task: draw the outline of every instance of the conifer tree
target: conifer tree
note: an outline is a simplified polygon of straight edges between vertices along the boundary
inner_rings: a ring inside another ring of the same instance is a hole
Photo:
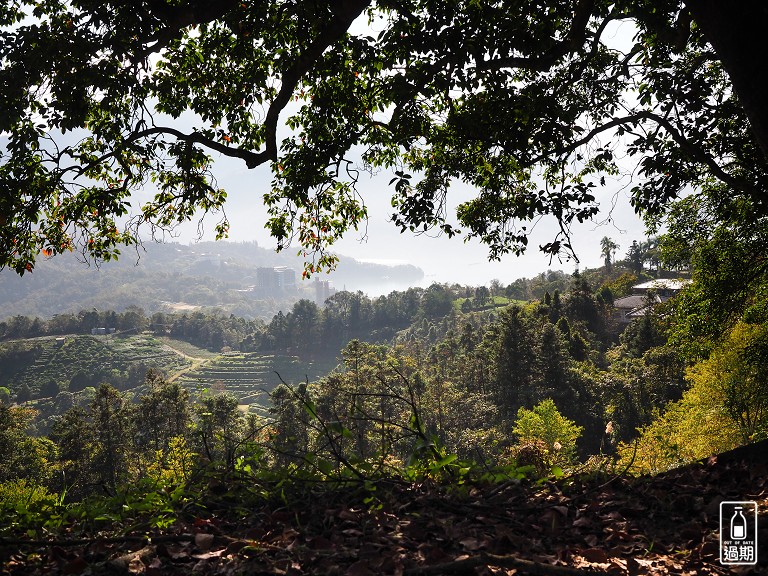
[[[502,310],[498,319],[486,334],[483,346],[488,352],[493,372],[492,385],[493,392],[502,418],[511,418],[522,404],[532,405],[534,394],[531,387],[535,361],[534,351],[532,346],[533,336],[528,325],[528,320],[520,307],[513,305]]]

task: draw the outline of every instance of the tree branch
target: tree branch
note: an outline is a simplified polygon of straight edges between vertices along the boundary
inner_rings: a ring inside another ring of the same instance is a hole
[[[277,139],[277,128],[281,112],[290,101],[294,91],[303,76],[310,70],[326,49],[344,36],[352,23],[370,3],[368,0],[349,0],[336,4],[333,17],[320,33],[282,74],[280,91],[270,105],[264,123],[266,134],[266,149],[258,153],[238,148],[230,147],[206,138],[199,133],[185,134],[173,128],[155,127],[136,133],[132,139],[136,139],[158,133],[170,134],[181,140],[200,143],[227,156],[244,159],[248,168],[254,168],[268,161],[276,161],[278,152]]]
[[[348,0],[336,3],[334,16],[331,20],[292,65],[285,70],[281,79],[281,87],[276,97],[270,105],[265,121],[265,126],[267,137],[265,153],[268,159],[275,161],[277,157],[276,131],[280,113],[288,103],[299,81],[310,69],[327,48],[344,36],[352,23],[370,3],[368,0]]]
[[[198,143],[223,154],[230,157],[239,158],[245,161],[248,168],[254,168],[270,159],[266,150],[258,153],[240,148],[227,146],[204,136],[198,132],[194,132],[190,134],[185,133],[170,127],[160,127],[156,126],[132,134],[127,140],[133,141],[156,134],[169,134],[180,140],[193,143]]]
[[[206,138],[199,134],[185,134],[172,128],[156,127],[136,133],[132,139],[136,139],[158,133],[170,134],[181,140],[200,143],[227,156],[244,159],[248,168],[254,168],[268,161],[276,161],[278,152],[277,139],[277,128],[281,112],[290,101],[294,91],[301,79],[331,45],[343,38],[352,23],[371,2],[368,0],[346,0],[332,4],[333,15],[329,22],[322,28],[319,34],[282,74],[281,87],[276,97],[270,104],[264,123],[266,134],[266,149],[259,153],[227,146]],[[209,22],[220,17],[235,6],[236,2],[229,0],[225,3],[205,3],[206,9],[197,10],[186,7],[176,9],[172,12],[163,11],[161,17],[169,22],[169,27],[158,35],[154,43],[141,54],[142,58],[160,49],[189,25]]]
[[[541,72],[549,70],[561,58],[578,50],[584,43],[586,36],[586,29],[594,9],[594,0],[580,0],[575,10],[570,29],[564,39],[553,46],[542,55],[537,57],[509,57],[483,61],[478,63],[478,69],[489,70],[508,68],[519,68]]]
[[[626,116],[615,118],[591,130],[583,137],[559,148],[544,153],[530,160],[525,164],[532,166],[550,156],[567,154],[586,144],[599,134],[616,127],[628,124],[636,124],[642,120],[650,120],[663,127],[672,138],[691,159],[708,167],[714,176],[734,189],[751,195],[753,190],[746,181],[735,177],[729,174],[718,164],[716,160],[703,149],[688,139],[667,119],[653,112],[645,110]]]
[[[754,192],[747,182],[734,177],[723,170],[714,158],[708,154],[701,147],[697,146],[676,129],[669,120],[655,113],[648,111],[638,112],[638,116],[646,118],[655,122],[663,127],[680,147],[694,160],[705,165],[710,169],[714,176],[734,189],[750,195]]]

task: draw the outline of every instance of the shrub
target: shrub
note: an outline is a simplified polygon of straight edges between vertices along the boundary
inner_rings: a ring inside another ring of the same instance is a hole
[[[577,425],[569,419],[561,415],[552,399],[545,399],[531,410],[522,407],[518,410],[517,419],[512,430],[518,438],[518,446],[523,446],[527,444],[534,445],[541,441],[546,453],[541,456],[544,460],[544,464],[548,467],[572,464],[576,458],[576,444],[584,428]]]

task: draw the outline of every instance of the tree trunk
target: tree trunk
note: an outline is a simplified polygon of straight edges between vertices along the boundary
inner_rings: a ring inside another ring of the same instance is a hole
[[[768,31],[768,3],[763,0],[740,0],[732,2],[726,2],[722,0],[686,0],[685,4],[707,40],[712,45],[731,79],[735,92],[742,104],[748,117],[757,142],[764,156],[768,161],[768,65],[768,41],[765,36]]]

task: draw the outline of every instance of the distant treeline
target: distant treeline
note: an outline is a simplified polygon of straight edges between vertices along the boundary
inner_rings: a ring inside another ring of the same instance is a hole
[[[357,338],[372,341],[385,341],[420,318],[433,320],[451,313],[455,299],[463,299],[463,311],[486,305],[491,297],[504,297],[525,300],[543,295],[549,290],[568,286],[569,277],[560,272],[549,272],[531,280],[523,279],[504,287],[497,283],[492,284],[490,289],[438,284],[425,288],[414,288],[371,299],[361,292],[339,292],[327,300],[323,308],[308,300],[299,300],[288,313],[279,312],[269,323],[241,318],[219,311],[198,311],[190,313],[155,313],[148,316],[141,307],[131,306],[122,312],[90,310],[56,315],[49,319],[17,315],[0,322],[0,340],[71,334],[89,334],[93,328],[114,328],[117,333],[133,333],[149,330],[159,335],[168,335],[217,352],[224,347],[246,351],[272,350],[302,352],[337,351],[351,339]]]
[[[415,288],[372,299],[361,293],[340,292],[331,297],[323,308],[308,300],[301,300],[295,303],[291,311],[284,314],[280,312],[267,324],[259,320],[248,320],[216,311],[184,313],[155,313],[147,316],[140,307],[130,307],[124,312],[85,310],[75,314],[59,314],[48,320],[17,315],[0,323],[0,339],[6,340],[70,334],[90,334],[94,328],[115,329],[116,335],[150,331],[157,335],[167,335],[216,352],[226,347],[243,351],[272,351],[317,352],[323,350],[338,350],[352,338],[362,338],[379,341],[391,338],[397,330],[408,327],[417,316],[438,317],[450,312],[455,293],[439,284],[426,290]]]
[[[38,317],[32,318],[22,315],[13,316],[0,323],[0,338],[5,340],[71,334],[89,334],[93,328],[112,328],[120,332],[134,332],[146,329],[148,323],[144,311],[138,307],[132,306],[120,313],[112,311],[83,310],[76,314],[68,313],[54,315],[51,319],[44,320]]]
[[[117,336],[148,331],[160,336],[169,336],[215,352],[227,349],[249,352],[275,352],[297,354],[335,354],[352,339],[374,342],[389,342],[402,330],[433,341],[448,328],[440,325],[447,316],[489,310],[513,302],[544,301],[556,294],[573,293],[575,277],[561,272],[548,271],[530,279],[520,279],[506,286],[495,280],[488,286],[471,287],[436,283],[427,288],[415,288],[371,298],[360,292],[339,292],[328,299],[322,307],[307,299],[298,300],[287,313],[279,312],[267,323],[258,319],[249,320],[217,309],[202,311],[146,314],[139,306],[130,306],[123,312],[90,310],[56,315],[49,319],[19,315],[0,321],[0,340],[18,339],[71,334],[89,334],[95,328],[114,329]],[[593,277],[596,271],[578,275],[585,283],[601,286],[593,295],[600,306],[611,304],[614,296],[623,295],[638,276],[613,274],[619,279],[601,275]],[[590,325],[591,330],[600,335],[600,339],[615,338],[616,334],[607,335]]]
[[[68,253],[37,262],[33,273],[19,277],[13,270],[0,270],[0,320],[15,314],[45,318],[64,312],[76,313],[80,310],[126,310],[129,305],[141,307],[149,314],[163,310],[164,303],[186,304],[210,309],[219,308],[240,317],[261,319],[268,322],[278,310],[288,310],[300,297],[312,297],[315,291],[312,282],[299,282],[296,290],[270,290],[267,294],[250,291],[248,287],[257,284],[258,268],[284,266],[298,270],[303,269],[303,260],[289,251],[278,253],[270,249],[260,247],[255,243],[205,242],[189,245],[148,242],[135,252],[128,251],[118,260],[106,262],[98,266],[86,266],[73,254]],[[331,278],[336,287],[345,286],[351,290],[378,288],[386,284],[394,289],[419,284],[423,279],[423,271],[411,265],[384,266],[343,258]]]

